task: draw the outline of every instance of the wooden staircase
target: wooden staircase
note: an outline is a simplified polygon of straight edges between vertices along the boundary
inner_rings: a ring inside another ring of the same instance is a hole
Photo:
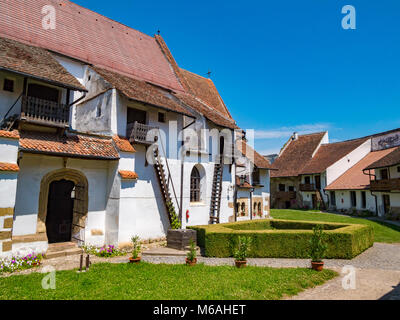
[[[211,198],[210,211],[210,223],[212,224],[220,222],[220,211],[222,195],[223,162],[222,161],[223,157],[221,156],[217,158],[214,170],[213,182]]]
[[[324,200],[323,197],[322,193],[320,189],[317,189],[316,193],[317,203],[318,201],[321,205],[320,210],[326,210],[327,208]]]
[[[176,213],[169,188],[170,174],[167,181],[165,168],[160,156],[158,147],[154,147],[154,167],[159,184],[167,214],[171,226],[173,222],[173,217],[171,214],[172,211]]]

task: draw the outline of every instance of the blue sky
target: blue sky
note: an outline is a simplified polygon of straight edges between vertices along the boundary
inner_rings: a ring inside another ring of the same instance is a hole
[[[277,152],[293,131],[304,133],[328,130],[332,142],[354,138],[400,127],[400,0],[367,1],[363,0],[329,0],[231,1],[205,0],[199,1],[177,0],[166,1],[154,0],[148,1],[126,0],[111,1],[93,0],[73,1],[152,36],[159,29],[180,66],[203,76],[211,69],[212,78],[234,118],[243,129],[256,129],[256,149],[265,154]],[[349,4],[356,8],[356,30],[345,30],[341,28],[342,7]]]

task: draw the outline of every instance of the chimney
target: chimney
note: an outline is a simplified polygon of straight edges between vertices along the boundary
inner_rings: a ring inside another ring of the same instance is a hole
[[[298,133],[296,132],[294,132],[292,138],[293,141],[298,140]]]

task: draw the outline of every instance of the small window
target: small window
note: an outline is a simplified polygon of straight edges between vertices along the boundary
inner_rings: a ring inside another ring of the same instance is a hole
[[[351,191],[350,193],[351,201],[351,206],[355,208],[357,205],[356,193],[355,191]]]
[[[380,171],[381,179],[384,180],[388,180],[388,170],[386,169],[381,169]]]
[[[6,91],[10,92],[14,92],[14,81],[10,79],[4,79],[4,83],[3,90]]]
[[[167,122],[166,121],[166,114],[161,112],[159,112],[158,115],[158,122],[163,123]]]
[[[194,167],[191,174],[190,194],[190,201],[193,202],[199,202],[200,200],[200,174],[197,168],[195,167]]]
[[[400,166],[397,167],[397,172],[400,173]]]
[[[361,192],[362,204],[362,208],[366,208],[366,192],[364,191]]]
[[[311,180],[309,176],[305,177],[305,181],[304,179],[305,183],[306,184],[311,184]]]
[[[100,101],[97,106],[96,113],[96,117],[99,118],[102,116],[102,104]]]
[[[294,191],[294,186],[289,186],[288,188],[289,192],[294,192],[295,190]]]
[[[279,184],[279,191],[283,191],[284,193],[285,189],[285,184]]]

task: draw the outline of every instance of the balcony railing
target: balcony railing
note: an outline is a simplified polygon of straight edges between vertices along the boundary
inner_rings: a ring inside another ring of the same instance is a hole
[[[296,192],[294,191],[280,191],[276,193],[276,198],[281,200],[284,201],[289,201],[293,199],[296,199]]]
[[[159,128],[146,125],[136,122],[127,125],[127,137],[131,143],[147,144],[151,144],[155,142],[157,140],[158,136],[158,129]]]
[[[300,191],[307,192],[317,191],[316,190],[315,184],[300,184]]]
[[[51,101],[41,99],[33,97],[26,96],[22,96],[21,107],[21,120],[27,121],[40,124],[60,127],[64,127],[69,125],[69,106],[65,104],[56,103]]]
[[[383,191],[400,190],[400,178],[396,178],[398,179],[377,180],[375,180],[371,181],[370,187],[371,191]]]

